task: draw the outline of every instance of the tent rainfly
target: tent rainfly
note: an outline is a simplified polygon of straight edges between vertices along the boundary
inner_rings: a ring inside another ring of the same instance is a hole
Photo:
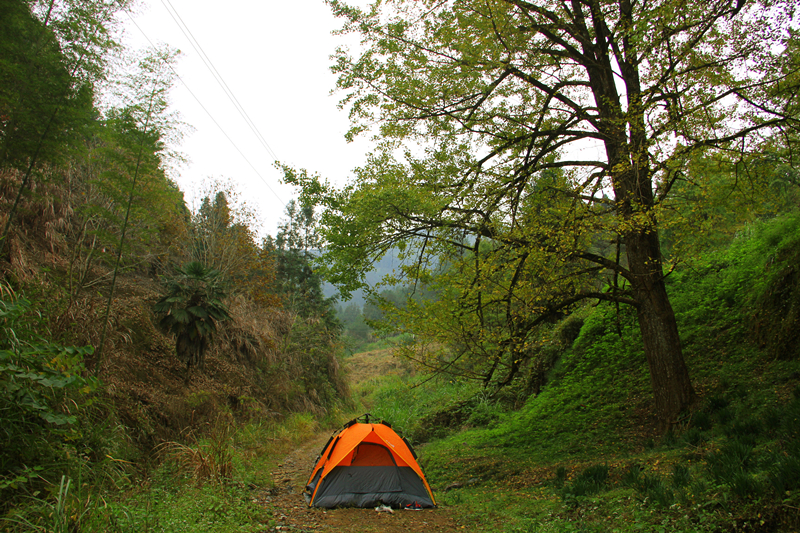
[[[399,436],[386,422],[369,423],[369,414],[365,414],[363,423],[356,419],[349,422],[338,432],[333,435],[323,449],[309,478],[304,495],[309,506],[324,508],[345,507],[370,507],[382,504],[397,508],[429,508],[435,506],[435,500],[412,448],[406,439]]]

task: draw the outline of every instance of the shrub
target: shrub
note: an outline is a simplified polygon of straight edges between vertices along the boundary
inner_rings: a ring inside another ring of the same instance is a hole
[[[100,382],[93,377],[85,377],[84,357],[94,352],[92,347],[64,347],[36,338],[21,321],[31,306],[26,300],[0,301],[0,399],[0,476],[0,494],[4,496],[45,477],[60,477],[63,469],[82,455],[103,456],[102,450],[86,450],[82,447],[89,442],[97,444],[96,439],[86,437],[81,421],[96,400],[95,394]],[[8,502],[10,498],[4,497],[0,501]]]
[[[693,414],[692,421],[692,427],[701,431],[706,431],[710,430],[712,426],[712,422],[711,415],[706,411],[699,411]]]

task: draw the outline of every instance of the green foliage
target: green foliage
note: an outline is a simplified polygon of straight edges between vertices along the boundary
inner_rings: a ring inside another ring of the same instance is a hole
[[[85,126],[95,121],[93,83],[104,75],[107,53],[117,46],[112,37],[116,11],[128,4],[128,0],[68,2],[57,5],[53,2],[5,2],[0,7],[3,23],[0,33],[0,144],[0,170],[16,170],[10,174],[16,193],[8,212],[0,238],[0,255],[6,252],[12,224],[20,209],[23,194],[31,190],[45,167],[55,162],[63,162],[72,150],[83,145]]]
[[[161,478],[157,483],[147,486],[142,490],[133,492],[124,500],[109,501],[95,510],[83,523],[84,531],[105,531],[111,533],[130,533],[146,531],[158,531],[179,533],[202,532],[251,532],[267,519],[265,509],[253,500],[253,495],[247,488],[234,485],[221,485],[211,484],[200,487],[188,487],[176,482],[163,472],[157,472],[156,476]]]
[[[282,221],[275,239],[268,239],[265,243],[265,250],[274,257],[278,286],[277,291],[286,306],[304,318],[320,318],[327,329],[332,331],[341,329],[341,325],[337,319],[335,309],[336,298],[325,298],[322,292],[322,279],[313,266],[315,254],[321,245],[318,226],[313,207],[305,205],[298,205],[293,199],[286,207],[287,218]]]
[[[50,532],[56,531],[129,533],[145,531],[194,532],[252,532],[270,525],[271,509],[261,499],[263,490],[273,486],[272,474],[280,458],[319,433],[320,421],[307,413],[294,413],[278,421],[264,418],[241,426],[225,417],[198,429],[186,443],[171,442],[160,447],[163,453],[153,455],[146,470],[141,463],[126,473],[120,471],[103,473],[95,466],[77,470],[70,476],[57,477],[52,484],[15,501],[14,508],[4,508],[0,520],[0,530],[12,533],[33,531]],[[113,484],[103,483],[105,474],[114,480]],[[41,469],[36,475],[44,475]]]
[[[800,272],[800,219],[797,215],[782,217],[762,230],[768,233],[760,239],[767,239],[772,252],[764,261],[764,276],[759,280],[758,287],[751,300],[757,318],[752,326],[756,339],[765,346],[767,352],[775,358],[786,359],[796,359],[800,356]]]
[[[475,392],[455,386],[447,392],[453,400],[442,400],[442,382],[426,391],[425,384],[414,390],[396,377],[379,384],[372,413],[384,409],[399,416],[402,404],[431,405],[427,409],[414,406],[419,420],[433,421],[421,454],[428,479],[438,491],[455,481],[480,480],[480,487],[466,487],[437,495],[444,506],[449,506],[477,531],[512,531],[562,531],[569,527],[607,531],[720,531],[731,527],[730,516],[736,516],[738,527],[793,532],[799,524],[792,508],[798,505],[798,458],[800,454],[800,388],[795,384],[800,362],[796,358],[776,359],[766,349],[761,352],[749,326],[755,316],[766,326],[771,315],[754,315],[761,294],[773,283],[763,273],[784,268],[777,264],[778,250],[791,248],[798,228],[792,214],[757,222],[731,239],[727,247],[712,247],[688,268],[676,270],[668,279],[686,341],[685,349],[702,395],[701,401],[674,428],[660,439],[647,416],[648,379],[642,368],[635,313],[604,305],[583,309],[573,318],[582,324],[579,335],[560,354],[542,389],[517,410],[500,411],[495,421],[485,427],[466,423],[472,414],[482,418],[484,406],[464,401]],[[605,483],[586,473],[589,467],[608,466]]]
[[[0,168],[16,168],[24,171],[31,164],[41,165],[64,160],[71,149],[77,148],[83,129],[93,118],[94,81],[103,62],[102,56],[114,45],[107,32],[111,23],[110,15],[124,2],[87,2],[85,6],[67,5],[49,12],[51,16],[44,20],[37,17],[41,12],[35,8],[35,2],[4,2],[0,8],[0,19],[4,20],[0,32],[0,161]],[[77,48],[84,49],[74,56]]]
[[[237,191],[232,184],[210,179],[197,194],[202,196],[200,207],[192,214],[186,252],[192,259],[220,272],[221,277],[234,293],[246,294],[262,306],[273,307],[278,303],[274,293],[276,282],[274,258],[270,257],[269,247],[258,247],[254,229],[257,225],[257,213]]]
[[[313,411],[331,409],[347,399],[349,391],[344,375],[340,367],[339,354],[340,347],[337,334],[327,329],[322,321],[311,319],[307,320],[296,320],[287,334],[284,349],[286,356],[297,362],[296,379],[301,387],[294,393],[302,397],[305,408]]]
[[[683,336],[688,343],[719,345],[719,340],[713,333],[723,328],[734,327],[739,335],[746,336],[752,332],[758,341],[767,345],[775,357],[792,358],[797,343],[792,342],[795,321],[793,292],[796,288],[792,272],[796,263],[794,254],[800,241],[800,220],[796,214],[787,214],[760,224],[746,226],[734,239],[730,247],[707,253],[689,269],[677,272],[669,279],[672,285],[691,284],[695,291],[680,291],[673,300],[676,311],[684,327]],[[732,313],[741,318],[739,322],[729,320]]]
[[[206,350],[212,341],[217,322],[230,319],[230,315],[223,301],[226,294],[220,282],[218,272],[197,262],[192,262],[176,270],[178,274],[167,282],[166,293],[154,306],[154,310],[162,316],[159,323],[162,328],[176,337],[176,354],[187,363],[187,370],[194,365],[202,368]]]
[[[38,531],[50,533],[68,533],[75,530],[76,524],[79,524],[89,510],[88,507],[76,508],[73,495],[70,490],[73,481],[62,476],[54,502],[42,499],[33,499],[38,505],[31,511],[24,515],[20,514],[13,514],[9,517],[4,519],[7,523],[19,526],[19,529],[26,531]]]
[[[459,429],[469,418],[471,411],[467,406],[468,399],[480,397],[480,391],[478,386],[441,376],[431,379],[395,375],[390,377],[380,378],[364,400],[374,417],[386,420],[396,427],[414,444],[445,436]]]
[[[797,87],[791,33],[794,14],[772,19],[776,12],[793,13],[790,0],[735,5],[721,0],[701,8],[668,1],[598,5],[558,2],[409,1],[379,2],[361,10],[342,0],[330,0],[331,10],[342,22],[342,33],[358,36],[358,50],[337,49],[333,70],[352,123],[349,138],[372,129],[379,143],[349,185],[335,189],[317,176],[284,168],[287,181],[303,188],[304,203],[323,205],[326,278],[347,292],[364,286],[369,267],[393,248],[401,250],[402,265],[383,282],[433,290],[438,298],[384,314],[394,330],[416,335],[422,341],[406,354],[426,366],[492,384],[507,385],[536,352],[545,328],[590,299],[637,306],[652,383],[655,409],[666,428],[695,400],[664,278],[663,244],[681,257],[691,236],[738,218],[727,198],[763,192],[762,149],[787,145],[785,137],[774,133],[796,121],[793,92]],[[591,156],[576,157],[590,140],[600,144]],[[662,230],[668,231],[669,243],[660,240]]]
[[[84,429],[78,418],[85,415],[94,402],[99,383],[95,378],[85,377],[84,357],[93,353],[91,345],[83,348],[63,347],[33,337],[21,323],[22,314],[31,312],[29,303],[23,299],[0,301],[0,322],[3,334],[0,349],[0,431],[4,445],[0,454],[0,492],[19,490],[25,484],[44,474],[44,466],[63,459],[67,449],[72,448],[80,453]]]

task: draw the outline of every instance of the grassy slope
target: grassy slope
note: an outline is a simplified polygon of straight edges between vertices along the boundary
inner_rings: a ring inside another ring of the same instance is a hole
[[[396,423],[410,435],[432,441],[421,448],[424,468],[443,505],[455,506],[477,531],[727,531],[735,528],[756,531],[795,531],[800,525],[800,445],[799,362],[796,353],[779,358],[751,339],[769,322],[762,315],[773,313],[758,299],[797,257],[800,223],[796,217],[766,223],[739,236],[728,249],[709,253],[698,263],[671,276],[670,289],[685,344],[685,353],[700,401],[693,414],[687,414],[675,431],[663,437],[656,435],[650,414],[651,392],[635,318],[627,311],[618,316],[608,307],[590,308],[578,339],[560,358],[544,390],[515,411],[507,411],[471,388],[447,381],[432,381],[413,388],[419,378],[393,376],[362,395],[372,403],[372,412]],[[467,405],[468,415],[443,417],[435,415]],[[462,488],[444,491],[451,483],[462,483]],[[430,426],[450,422],[450,428]]]

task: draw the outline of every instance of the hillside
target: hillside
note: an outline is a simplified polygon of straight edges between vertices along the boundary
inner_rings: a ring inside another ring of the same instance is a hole
[[[165,491],[189,504],[211,505],[220,490],[259,491],[272,482],[259,471],[251,473],[237,465],[237,478],[251,481],[233,486],[234,441],[245,442],[234,461],[268,461],[318,426],[314,418],[335,417],[347,399],[347,386],[341,375],[337,342],[310,297],[303,297],[304,308],[296,308],[292,295],[307,288],[292,284],[284,274],[280,285],[275,282],[276,271],[291,258],[303,269],[306,260],[291,250],[259,249],[251,239],[239,240],[235,265],[214,255],[213,241],[206,239],[206,259],[228,270],[223,284],[225,316],[204,330],[201,357],[187,357],[179,335],[165,327],[165,313],[154,311],[158,301],[188,302],[190,315],[207,317],[202,297],[210,283],[220,283],[221,271],[203,268],[203,278],[193,277],[180,261],[191,262],[195,222],[184,220],[170,232],[140,233],[115,261],[115,236],[96,229],[85,233],[99,218],[71,187],[90,191],[93,185],[72,175],[69,188],[58,170],[35,184],[18,205],[19,213],[5,240],[8,252],[0,263],[0,425],[3,431],[0,475],[0,528],[4,531],[43,530],[111,531],[109,522],[128,515],[130,524],[168,519],[169,505],[159,519],[146,507],[122,501],[152,498],[152,492]],[[19,173],[7,172],[1,175],[0,204],[5,223],[21,178]],[[233,224],[214,229],[225,237],[247,237],[240,227]],[[245,511],[257,521],[267,514],[265,509],[253,503]],[[186,487],[201,488],[209,478],[214,481],[201,496]],[[222,521],[219,531],[230,531],[230,522]],[[203,523],[204,506],[195,517]],[[242,518],[232,511],[229,521]]]
[[[443,507],[453,508],[471,531],[537,532],[556,531],[796,531],[800,524],[800,454],[800,363],[796,350],[799,293],[797,271],[800,236],[800,221],[795,214],[757,223],[721,247],[708,249],[697,262],[672,274],[670,283],[698,401],[666,434],[661,433],[652,411],[652,396],[634,313],[609,306],[587,306],[567,320],[579,320],[580,331],[553,345],[526,369],[526,377],[534,380],[539,391],[529,395],[525,377],[514,387],[493,391],[450,376],[430,379],[407,374],[375,380],[363,397],[373,415],[394,421],[414,441],[429,479]]]

